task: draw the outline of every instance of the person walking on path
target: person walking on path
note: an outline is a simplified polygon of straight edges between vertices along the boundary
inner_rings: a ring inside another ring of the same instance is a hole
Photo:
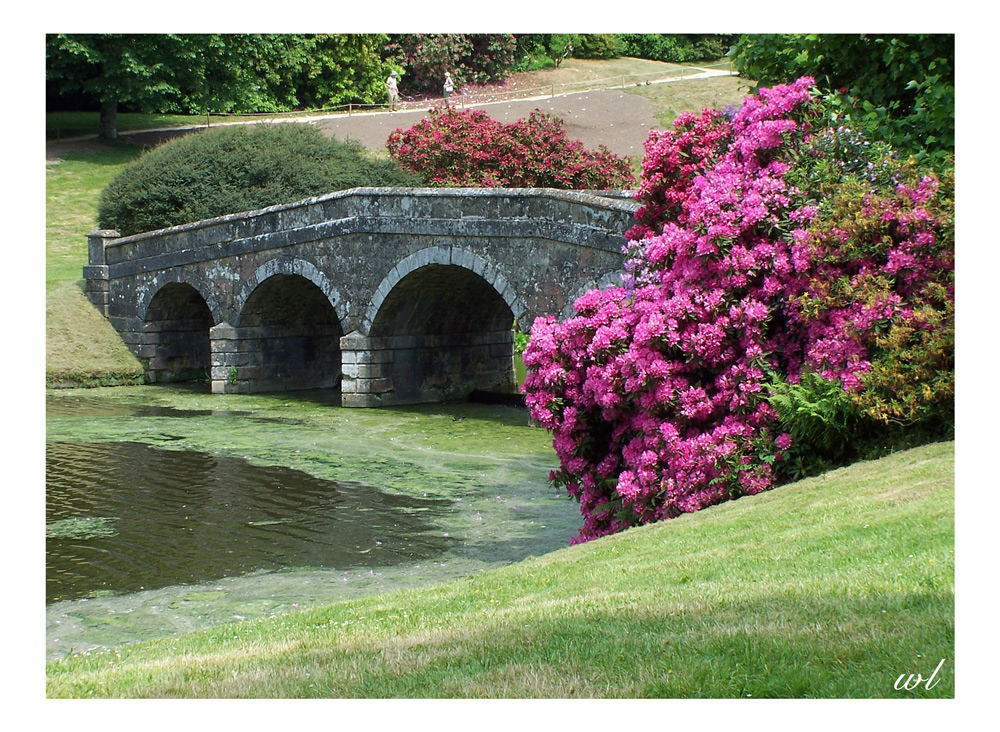
[[[385,83],[386,83],[388,98],[388,103],[390,111],[395,111],[398,100],[397,72],[393,70]]]
[[[446,71],[445,75],[444,90],[444,100],[446,108],[451,106],[449,101],[451,93],[454,91],[454,87],[450,73]]]

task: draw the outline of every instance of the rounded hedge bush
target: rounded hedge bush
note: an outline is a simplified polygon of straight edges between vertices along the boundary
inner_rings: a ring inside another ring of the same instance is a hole
[[[286,123],[216,128],[174,139],[148,152],[127,167],[102,191],[98,212],[99,227],[116,230],[124,236],[294,201],[354,187],[419,185],[419,179],[390,160],[375,159],[357,141],[329,139],[311,125]]]

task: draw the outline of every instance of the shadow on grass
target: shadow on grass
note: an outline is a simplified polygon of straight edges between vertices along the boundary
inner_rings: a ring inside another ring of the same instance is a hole
[[[620,607],[605,611],[586,610],[572,616],[522,626],[501,616],[470,631],[444,634],[439,640],[409,636],[394,637],[373,647],[364,640],[336,651],[319,650],[309,655],[320,668],[354,668],[353,680],[326,678],[318,688],[322,695],[362,697],[483,697],[768,698],[954,698],[954,640],[950,597],[928,591],[911,594],[877,595],[822,601],[804,594],[791,601],[779,595],[761,599],[761,603],[742,603],[659,615]],[[944,662],[929,690],[923,684],[911,691],[893,689],[899,675],[921,674],[926,681],[943,658]]]

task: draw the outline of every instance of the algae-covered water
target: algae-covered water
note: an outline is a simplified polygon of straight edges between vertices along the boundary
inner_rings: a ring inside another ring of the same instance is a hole
[[[444,404],[373,410],[341,409],[336,392],[267,395],[212,395],[191,388],[148,387],[54,391],[46,396],[46,500],[47,658],[230,622],[282,614],[367,593],[448,580],[565,547],[581,524],[577,506],[547,483],[556,461],[547,432],[530,425],[524,408],[473,404]]]

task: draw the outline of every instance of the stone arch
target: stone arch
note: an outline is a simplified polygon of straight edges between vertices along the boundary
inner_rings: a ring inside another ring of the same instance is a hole
[[[507,304],[518,321],[522,321],[527,315],[527,307],[512,285],[503,274],[500,266],[488,257],[457,247],[449,246],[428,247],[408,256],[397,263],[383,279],[377,288],[363,319],[363,332],[369,332],[386,298],[400,280],[419,269],[433,264],[457,266],[475,273],[491,286]]]
[[[497,264],[480,255],[453,246],[438,246],[421,250],[401,260],[379,284],[364,319],[368,331],[366,363],[357,365],[358,394],[367,391],[366,404],[399,404],[464,399],[474,392],[516,392],[513,345],[515,317],[524,317],[527,308]],[[349,374],[345,357],[345,384]]]
[[[146,323],[150,304],[163,287],[169,284],[185,284],[193,288],[201,297],[210,311],[214,325],[223,321],[223,312],[215,293],[215,289],[211,283],[196,273],[189,272],[185,273],[177,268],[156,273],[149,286],[142,290],[137,306],[136,317],[140,323]]]
[[[206,381],[210,378],[211,360],[211,333],[216,317],[201,291],[185,278],[173,276],[154,279],[159,286],[149,288],[142,304],[139,332],[139,357],[144,363],[147,379],[151,383],[160,383],[186,381]]]
[[[259,267],[254,272],[244,283],[234,302],[234,320],[238,320],[248,299],[260,284],[276,275],[294,275],[302,277],[317,286],[327,299],[337,315],[342,329],[347,332],[348,321],[344,302],[339,290],[325,273],[314,264],[305,259],[286,257],[280,257],[268,261]]]
[[[228,391],[260,392],[334,388],[340,383],[342,371],[340,340],[344,334],[344,320],[337,307],[341,301],[340,293],[325,274],[309,261],[279,257],[260,266],[243,286],[235,301],[233,322],[225,334],[227,352],[219,366],[229,366],[229,380],[221,389]],[[216,351],[223,352],[221,342]]]

